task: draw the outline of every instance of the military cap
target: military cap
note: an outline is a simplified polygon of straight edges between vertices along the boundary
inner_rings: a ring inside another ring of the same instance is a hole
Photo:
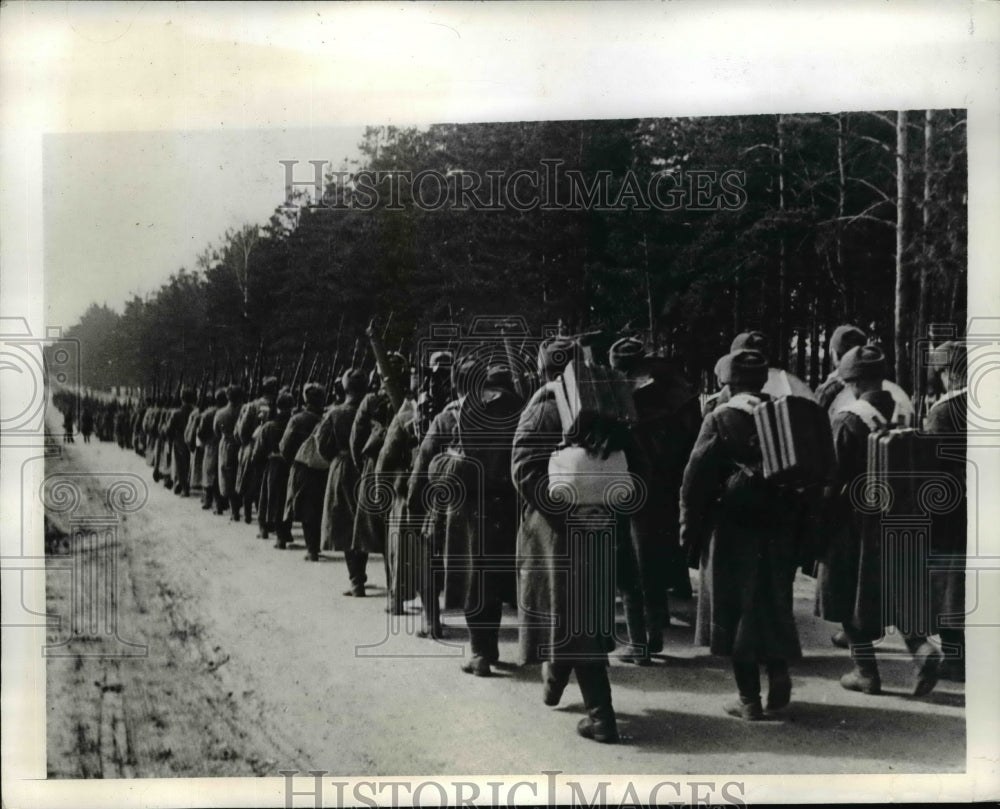
[[[308,404],[313,406],[322,407],[325,402],[325,390],[321,385],[314,383],[310,383],[304,386],[303,395],[303,400]]]
[[[341,383],[345,393],[362,394],[367,390],[367,381],[363,372],[357,369],[349,369],[343,375],[341,379]]]
[[[865,345],[867,342],[867,335],[860,328],[850,325],[840,325],[834,330],[830,339],[830,350],[835,353],[841,358],[852,348]]]
[[[544,370],[553,377],[563,371],[573,357],[577,345],[572,339],[561,336],[554,336],[544,341],[539,348],[539,361]]]
[[[467,356],[460,359],[452,365],[451,379],[453,388],[460,396],[468,391],[469,380],[476,370],[476,362],[473,357]]]
[[[732,352],[727,357],[727,367],[724,372],[727,377],[726,384],[760,390],[768,379],[768,363],[764,354],[756,350],[746,349]]]
[[[294,405],[294,398],[289,391],[283,389],[277,396],[276,401],[276,408],[278,412],[286,413],[290,411]]]
[[[195,391],[190,388],[183,388],[181,395],[181,399],[183,403],[189,404],[194,403],[196,398]]]
[[[634,369],[637,363],[645,357],[645,348],[642,342],[633,337],[626,337],[619,340],[612,345],[609,354],[609,361],[612,368],[619,371],[628,372]]]
[[[215,401],[218,406],[224,406],[228,401],[228,396],[226,388],[219,388],[215,394]]]
[[[277,392],[278,384],[278,379],[274,376],[269,376],[264,378],[261,385],[262,391],[269,393]]]
[[[881,379],[885,376],[885,356],[881,349],[874,345],[854,346],[840,360],[837,371],[839,376],[845,381]]]
[[[725,385],[729,383],[729,375],[731,364],[731,354],[726,354],[719,358],[714,367],[714,373],[720,385]]]
[[[504,364],[492,364],[487,369],[485,379],[485,384],[491,387],[500,387],[511,390],[514,390],[514,379],[512,370]]]
[[[446,368],[450,368],[453,362],[453,356],[450,351],[442,350],[433,353],[430,357],[428,365],[429,369],[435,373]]]
[[[758,352],[768,358],[770,351],[770,341],[766,334],[760,331],[751,331],[741,333],[734,338],[730,348],[731,353],[743,350],[750,350]]]
[[[389,367],[394,375],[398,378],[402,378],[407,372],[409,365],[408,359],[398,352],[392,352],[387,355],[387,360]]]

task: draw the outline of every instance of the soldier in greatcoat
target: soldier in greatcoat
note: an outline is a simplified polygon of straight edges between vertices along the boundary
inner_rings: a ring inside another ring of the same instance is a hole
[[[942,472],[953,480],[956,497],[949,498],[933,511],[931,529],[931,553],[938,556],[940,568],[935,570],[931,579],[931,603],[934,622],[932,629],[939,634],[945,656],[941,673],[943,677],[962,682],[965,678],[965,571],[967,547],[967,483],[966,479],[967,405],[967,348],[963,342],[949,341],[935,349],[934,365],[944,392],[928,412],[924,426],[925,431],[933,436],[934,448]]]
[[[236,422],[240,408],[245,398],[245,393],[240,385],[231,385],[227,391],[227,404],[216,413],[214,418],[213,429],[218,445],[218,478],[219,492],[221,499],[229,504],[231,511],[231,521],[239,521],[242,502],[236,490],[236,479],[239,445],[235,434]]]
[[[885,373],[885,358],[880,348],[869,345],[851,348],[838,364],[838,375],[851,389],[853,402],[834,415],[832,427],[837,460],[836,481],[837,506],[830,512],[837,521],[818,570],[816,614],[829,621],[842,623],[855,667],[839,681],[845,689],[871,694],[880,693],[881,683],[873,644],[883,636],[885,625],[896,625],[905,607],[899,594],[886,592],[882,571],[895,562],[887,556],[891,550],[882,546],[882,513],[855,502],[867,472],[868,434],[888,426],[895,408],[894,398],[881,386]],[[913,655],[917,671],[914,693],[921,696],[932,690],[939,676],[941,653],[920,633],[903,633],[907,647]],[[906,587],[908,597],[924,598],[926,593],[914,593]],[[910,567],[901,558],[902,570]]]
[[[214,508],[217,515],[224,514],[228,503],[219,495],[218,480],[218,442],[214,429],[215,416],[220,409],[226,406],[228,399],[226,388],[219,388],[214,394],[214,403],[204,409],[201,416],[197,433],[197,437],[204,449],[202,472],[202,480],[204,491],[202,510],[208,510]]]
[[[258,428],[253,444],[253,463],[262,470],[258,509],[258,538],[268,539],[271,531],[276,532],[277,542],[275,547],[282,548],[291,541],[290,524],[285,518],[285,501],[289,471],[289,465],[281,455],[280,442],[289,421],[294,400],[290,392],[285,390],[277,394],[274,413]]]
[[[431,415],[431,421],[419,444],[414,460],[407,491],[407,508],[412,519],[423,519],[417,554],[417,588],[421,599],[422,625],[418,635],[437,639],[444,636],[440,618],[440,598],[444,583],[440,561],[441,551],[444,545],[448,510],[448,483],[442,470],[447,468],[444,453],[452,442],[460,402],[467,392],[467,381],[474,365],[466,360],[452,364],[450,390],[458,397],[443,406],[441,412]]]
[[[542,661],[543,702],[557,706],[571,674],[575,672],[588,714],[577,726],[578,734],[605,744],[619,741],[608,670],[608,652],[614,648],[614,574],[609,565],[616,534],[628,535],[628,518],[603,506],[568,505],[549,496],[548,462],[563,440],[562,424],[554,391],[546,384],[536,391],[520,416],[513,444],[511,476],[523,504],[517,542],[519,632],[520,661],[525,664]],[[565,367],[573,348],[556,339],[540,348],[539,375],[548,384],[556,377],[555,368]]]
[[[362,598],[365,593],[365,569],[359,566],[357,554],[352,548],[356,507],[358,472],[350,453],[350,435],[359,405],[366,393],[367,381],[361,370],[351,369],[342,376],[343,402],[334,405],[326,411],[317,429],[317,448],[330,465],[326,479],[321,522],[322,547],[344,553],[352,594]]]
[[[708,646],[713,654],[730,657],[739,698],[724,705],[726,713],[748,720],[762,719],[760,665],[765,665],[768,677],[767,710],[783,709],[789,702],[792,688],[787,664],[802,655],[793,614],[792,588],[797,562],[795,509],[790,507],[782,490],[763,478],[761,453],[752,410],[768,398],[761,390],[767,379],[767,360],[761,352],[742,350],[731,354],[720,370],[732,396],[706,416],[686,467],[681,492],[681,541],[691,563],[699,568],[700,581],[695,644]]]
[[[360,473],[352,546],[362,582],[367,580],[367,560],[370,553],[383,554],[387,583],[389,578],[388,561],[385,557],[386,517],[391,504],[390,494],[375,475],[375,465],[385,439],[386,431],[393,415],[393,407],[389,392],[377,373],[373,372],[371,386],[375,388],[362,399],[352,426],[350,441],[351,456]],[[390,354],[389,359],[390,367],[388,373],[393,374],[393,384],[404,378],[406,371],[405,359],[400,354]],[[359,595],[360,589],[353,585],[344,595]]]
[[[248,524],[252,522],[253,507],[258,502],[263,468],[254,463],[253,440],[254,433],[267,419],[260,414],[273,412],[278,388],[278,377],[270,376],[263,380],[261,386],[261,395],[242,406],[236,423],[235,434],[239,447],[236,480],[236,490],[241,499],[245,520]]]
[[[154,480],[162,480],[166,488],[172,489],[173,485],[172,472],[172,443],[168,436],[168,427],[175,408],[171,406],[170,398],[164,398],[164,404],[158,417],[157,432],[157,440],[159,448],[157,459],[157,468],[158,476],[154,476]]]
[[[412,563],[417,534],[410,519],[406,501],[408,484],[413,462],[413,456],[417,446],[416,423],[418,415],[416,399],[412,391],[406,391],[401,405],[387,428],[385,441],[376,461],[375,472],[377,479],[388,484],[392,491],[392,505],[387,516],[386,551],[387,571],[387,611],[394,615],[404,614],[403,603],[416,597]]]
[[[630,594],[623,598],[631,645],[640,650],[645,646],[645,655],[660,653],[663,648],[663,629],[669,623],[667,589],[674,586],[677,596],[690,598],[691,590],[687,564],[680,552],[678,503],[683,472],[700,427],[701,416],[697,395],[672,367],[659,358],[647,357],[642,343],[632,338],[624,338],[611,347],[610,358],[612,367],[626,374],[632,386],[638,421],[634,428],[635,442],[645,450],[644,481],[647,495],[642,506],[632,517],[631,534],[633,552],[637,562],[641,595],[638,608],[645,609],[644,621],[635,616]]]
[[[203,388],[200,393],[199,400],[192,409],[185,427],[183,437],[190,454],[190,470],[188,482],[189,491],[201,489],[202,485],[202,469],[204,458],[204,449],[197,436],[201,415],[207,405],[208,400],[207,393]]]
[[[172,447],[172,476],[174,483],[173,493],[186,497],[190,495],[190,464],[191,460],[190,449],[185,439],[185,430],[191,415],[194,411],[195,392],[189,388],[185,388],[181,395],[181,406],[172,411],[167,428],[167,435]]]
[[[325,392],[322,386],[310,382],[303,389],[303,409],[291,416],[279,443],[279,451],[290,468],[286,497],[285,521],[297,520],[301,523],[307,548],[306,561],[319,561],[321,523],[323,510],[323,500],[328,470],[328,464],[321,468],[311,463],[322,459],[316,451],[317,458],[306,459],[302,454],[301,449],[321,420],[325,401]],[[286,543],[280,537],[276,547],[284,548]]]

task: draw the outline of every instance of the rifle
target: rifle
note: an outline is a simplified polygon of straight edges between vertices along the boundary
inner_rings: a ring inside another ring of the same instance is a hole
[[[250,389],[248,397],[248,402],[259,395],[262,384],[264,343],[262,336],[259,341],[257,352],[255,358],[254,366],[251,378]]]
[[[290,387],[293,396],[297,402],[299,395],[299,391],[302,368],[307,351],[307,341],[304,339],[300,354],[292,379]]]
[[[306,380],[306,384],[307,384],[313,381],[317,367],[321,354],[320,352],[317,352],[313,360],[308,373]]]
[[[352,354],[351,361],[351,368],[358,368],[357,359],[358,361],[358,353],[360,342],[360,338],[356,338]]]

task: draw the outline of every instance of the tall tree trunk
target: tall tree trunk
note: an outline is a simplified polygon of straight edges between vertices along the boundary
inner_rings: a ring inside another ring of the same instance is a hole
[[[776,339],[777,351],[777,365],[782,368],[787,367],[788,354],[787,325],[787,270],[786,247],[784,233],[785,223],[782,215],[781,228],[781,235],[779,241],[779,261],[778,318]],[[779,211],[783,214],[785,210],[784,144],[783,117],[780,113],[777,117]]]
[[[909,354],[907,343],[909,338],[909,330],[906,326],[908,318],[907,282],[904,259],[906,240],[907,217],[906,212],[907,190],[907,116],[905,111],[897,111],[896,173],[897,185],[896,206],[897,210],[896,233],[894,331],[894,364],[897,383],[905,389],[911,389]]]
[[[853,320],[855,309],[855,303],[853,295],[854,286],[849,272],[844,268],[843,253],[843,236],[842,232],[845,212],[846,190],[846,178],[844,156],[844,146],[845,134],[843,113],[838,113],[837,118],[837,153],[838,175],[838,200],[835,249],[836,261],[836,276],[843,279],[844,295],[845,319],[849,321]]]

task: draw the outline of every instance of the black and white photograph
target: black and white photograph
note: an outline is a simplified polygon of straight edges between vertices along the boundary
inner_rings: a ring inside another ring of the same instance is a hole
[[[761,802],[978,801],[996,799],[997,542],[995,535],[1000,297],[997,281],[999,13],[987,4],[770,5],[613,3],[405,4],[24,3],[3,5],[2,379],[4,795],[10,806],[748,805]]]

